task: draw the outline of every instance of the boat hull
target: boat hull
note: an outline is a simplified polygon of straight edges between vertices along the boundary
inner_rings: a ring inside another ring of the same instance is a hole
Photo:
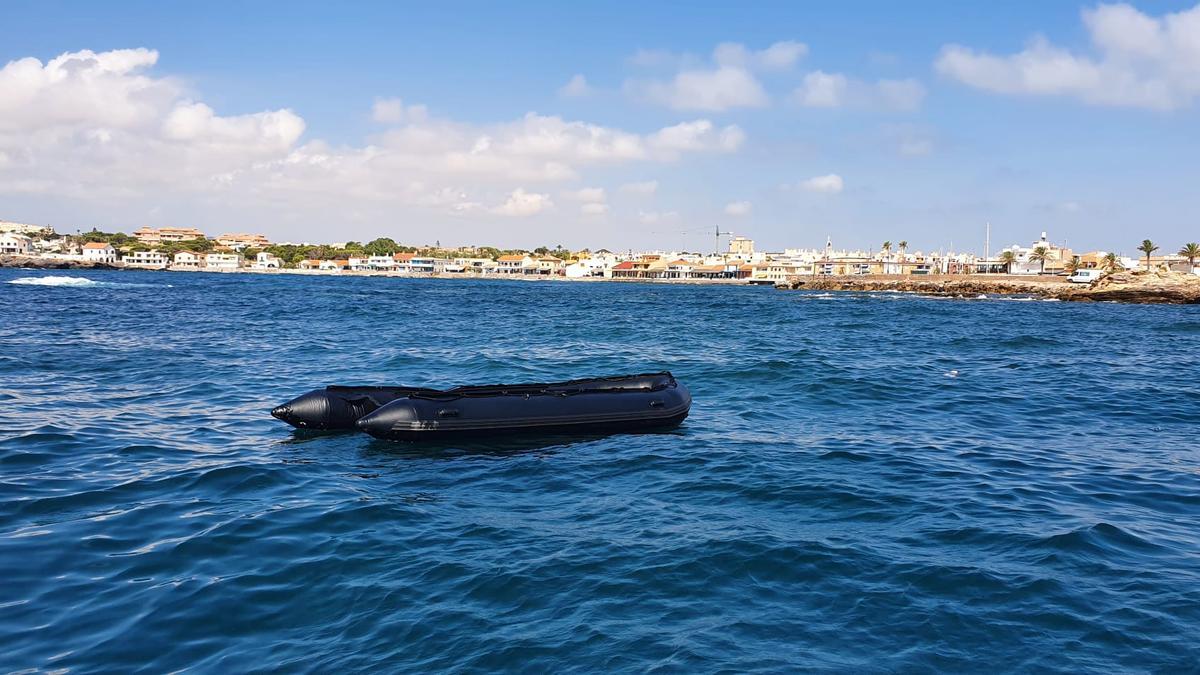
[[[465,388],[436,395],[414,395],[394,401],[361,418],[355,426],[374,437],[388,440],[417,441],[533,434],[539,435],[632,433],[668,429],[679,425],[690,412],[691,397],[686,387],[666,373],[648,387],[620,387],[593,389],[556,385],[529,392],[526,385],[501,385],[473,388],[466,394],[462,393]]]

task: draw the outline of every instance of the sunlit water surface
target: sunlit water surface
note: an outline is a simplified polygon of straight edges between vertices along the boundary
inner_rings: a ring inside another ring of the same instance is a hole
[[[1200,308],[785,292],[765,288],[196,274],[0,271],[0,670],[237,671],[260,666],[322,672],[369,670],[695,671],[858,670],[1196,670],[1200,657]],[[327,383],[457,384],[547,380],[670,369],[693,390],[693,414],[676,433],[448,446],[395,445],[359,435],[301,436],[267,415],[273,404]]]

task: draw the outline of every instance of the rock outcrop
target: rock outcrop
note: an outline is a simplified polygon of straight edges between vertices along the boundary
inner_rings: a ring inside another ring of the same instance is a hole
[[[67,260],[13,255],[0,255],[0,268],[52,269],[59,270],[82,269],[124,269],[116,265],[86,261]]]
[[[782,289],[824,291],[891,291],[950,297],[975,297],[988,294],[1026,296],[1069,301],[1105,301],[1168,304],[1200,304],[1200,276],[1175,272],[1136,272],[1124,271],[1109,275],[1087,286],[1070,283],[1060,279],[1022,279],[1010,277],[999,278],[978,276],[944,277],[798,277],[775,286]]]

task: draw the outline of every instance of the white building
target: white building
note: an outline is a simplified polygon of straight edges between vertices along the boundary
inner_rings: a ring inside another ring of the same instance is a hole
[[[525,268],[534,265],[534,260],[530,256],[517,254],[503,255],[497,259],[498,266],[497,272],[503,274],[523,274]]]
[[[268,252],[264,251],[258,253],[255,261],[252,266],[255,269],[278,269],[283,266],[281,260],[276,256]]]
[[[0,254],[21,255],[31,255],[33,251],[32,238],[16,232],[7,232],[0,235]]]
[[[369,257],[352,256],[348,258],[348,265],[350,270],[355,271],[370,271],[372,268]]]
[[[168,256],[164,253],[159,251],[137,251],[125,255],[122,259],[123,263],[128,267],[151,269],[164,269],[168,266],[169,262]]]
[[[385,271],[390,271],[396,269],[396,261],[392,255],[373,255],[368,257],[367,261],[370,268],[374,270]]]
[[[116,250],[109,244],[102,242],[89,242],[83,245],[82,251],[83,260],[87,262],[109,264],[114,264],[117,260]]]
[[[240,267],[241,257],[238,253],[218,252],[209,252],[204,257],[204,269],[211,271],[235,271]]]
[[[200,269],[203,265],[203,258],[202,254],[190,251],[178,251],[173,258],[173,267],[184,269]]]

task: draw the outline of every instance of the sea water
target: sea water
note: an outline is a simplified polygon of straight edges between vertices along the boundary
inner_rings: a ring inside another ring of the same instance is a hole
[[[1200,652],[1200,308],[931,298],[899,294],[818,294],[749,287],[228,274],[1,270],[0,275],[0,670],[237,671],[260,667],[302,671],[776,671],[800,669],[998,671],[1196,670]],[[452,385],[553,380],[671,370],[694,394],[692,414],[676,432],[578,439],[527,439],[447,445],[404,445],[353,434],[303,435],[268,416],[271,406],[326,383]]]

